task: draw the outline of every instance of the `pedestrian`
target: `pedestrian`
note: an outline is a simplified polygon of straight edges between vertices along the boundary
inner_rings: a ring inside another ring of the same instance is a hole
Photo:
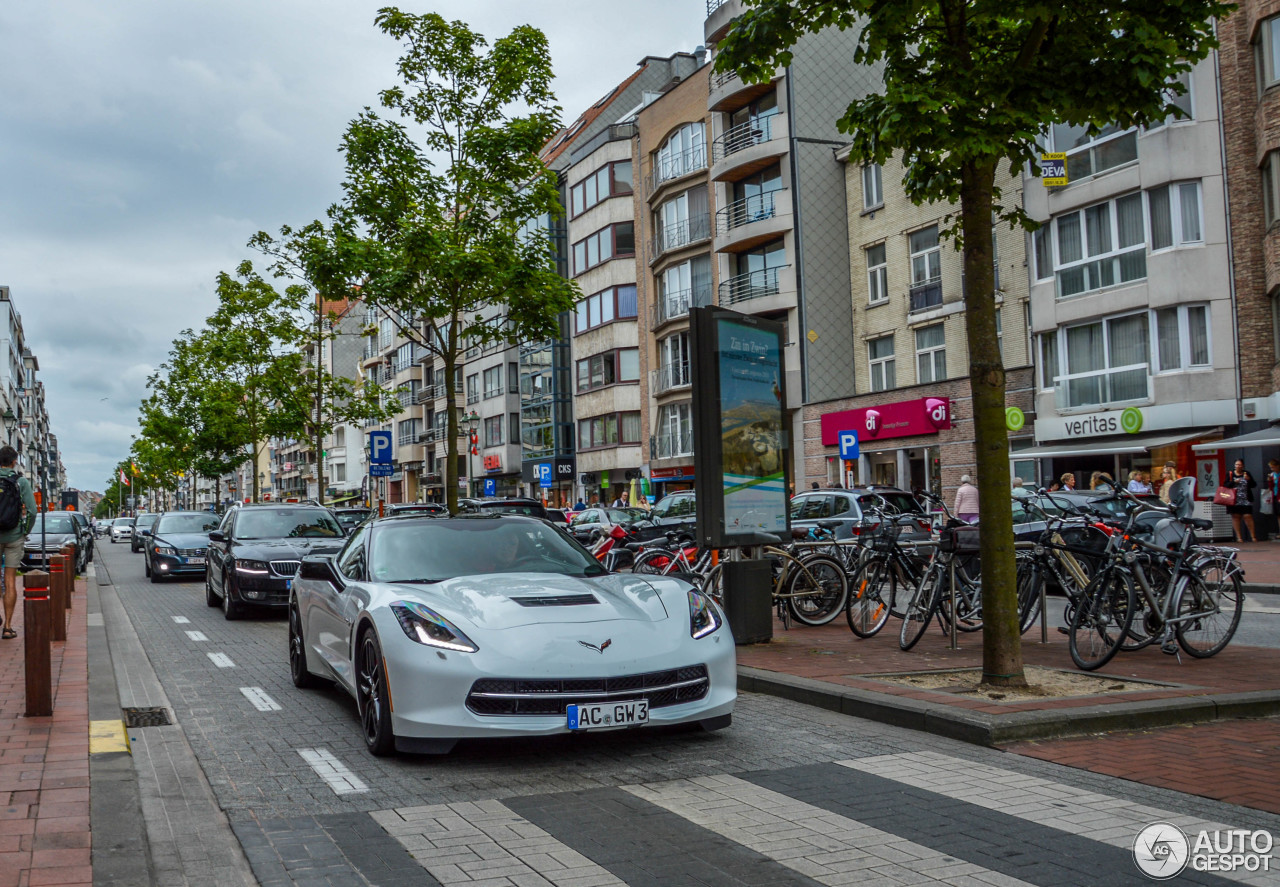
[[[1169,494],[1173,483],[1177,478],[1176,467],[1171,463],[1166,463],[1161,470],[1160,486],[1158,495],[1162,502],[1169,504]]]
[[[1043,487],[1044,492],[1052,493],[1061,490],[1061,485],[1059,481],[1050,477],[1045,480]]]
[[[17,596],[16,582],[17,572],[23,558],[26,538],[36,519],[37,511],[30,481],[15,470],[17,452],[12,446],[0,447],[0,559],[3,563],[3,628],[0,632],[1,639],[16,639],[17,634],[12,625]]]
[[[1144,481],[1143,472],[1139,470],[1134,470],[1129,473],[1129,480],[1126,488],[1128,491],[1137,495],[1146,495],[1150,494],[1151,490],[1150,486]]]
[[[1235,504],[1226,506],[1226,511],[1231,517],[1236,542],[1243,542],[1242,523],[1249,531],[1249,541],[1256,542],[1257,536],[1252,513],[1253,503],[1253,491],[1257,486],[1256,482],[1245,468],[1243,460],[1237,459],[1225,485],[1234,488],[1236,493]]]
[[[623,490],[618,497],[613,502],[611,507],[619,507],[623,508],[628,507],[628,498],[629,494],[627,490]]]
[[[1268,462],[1268,473],[1265,479],[1265,487],[1261,495],[1260,511],[1269,518],[1267,531],[1271,539],[1280,539],[1280,519],[1277,515],[1277,505],[1280,501],[1280,460],[1272,458]]]
[[[586,505],[581,496],[580,496],[574,504],[572,510],[572,511],[576,512],[580,512],[586,510]]]
[[[1076,488],[1076,479],[1074,473],[1065,473],[1060,477],[1061,485],[1061,490],[1065,492],[1074,492]]]
[[[811,490],[819,490],[820,487],[818,481],[813,481],[815,482],[811,482]]]
[[[966,474],[960,478],[960,485],[956,491],[954,505],[954,512],[959,519],[970,524],[976,523],[979,517],[979,500],[978,489],[971,482],[970,475]]]
[[[1105,491],[1109,491],[1115,487],[1113,478],[1106,472],[1100,471],[1094,471],[1091,475],[1089,489],[1094,490],[1105,488]]]
[[[590,500],[589,507],[599,507],[600,503],[599,496],[598,494],[592,494]]]

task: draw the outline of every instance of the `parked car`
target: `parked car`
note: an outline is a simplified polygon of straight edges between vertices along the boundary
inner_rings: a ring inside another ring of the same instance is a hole
[[[132,537],[134,518],[130,517],[122,517],[114,520],[110,532],[111,543],[115,543],[123,541],[130,541]]]
[[[902,542],[927,540],[930,536],[930,519],[913,495],[895,488],[865,488],[812,490],[798,494],[790,500],[791,527],[796,528],[816,527],[822,524],[837,523],[834,530],[837,540],[849,540],[879,526],[883,519],[892,519],[902,528],[898,537]]]
[[[371,509],[360,507],[333,508],[333,513],[344,530],[349,533],[357,526],[367,520],[371,514]]]
[[[76,522],[79,529],[80,535],[84,542],[86,548],[85,563],[93,562],[95,543],[95,535],[91,524],[87,515],[79,511],[71,511],[70,513]]]
[[[384,515],[402,514],[444,515],[448,513],[447,508],[443,505],[435,503],[401,503],[384,506]]]
[[[159,516],[158,513],[142,513],[137,516],[132,530],[130,550],[135,553],[141,551],[143,547],[143,538],[141,531],[151,529]]]
[[[563,509],[553,508],[548,508],[546,511],[547,515],[546,519],[553,524],[563,529],[567,529],[569,524],[569,512]]]
[[[589,546],[600,534],[608,534],[616,524],[626,528],[648,524],[649,513],[641,509],[602,507],[590,507],[574,515],[568,527],[570,533],[577,541]]]
[[[444,754],[462,738],[542,736],[592,730],[694,723],[710,730],[729,726],[736,698],[735,652],[720,610],[711,600],[677,578],[608,573],[585,549],[544,521],[521,516],[477,513],[443,518],[385,517],[361,525],[337,556],[306,556],[292,592],[289,611],[289,663],[293,682],[301,688],[334,681],[355,698],[365,745],[376,756],[398,751]]]
[[[193,511],[175,511],[161,513],[152,528],[143,530],[145,562],[144,573],[156,584],[166,577],[187,574],[203,575],[206,569],[207,551],[210,533],[218,528],[221,518],[209,512]]]
[[[221,606],[227,620],[237,619],[248,606],[282,609],[288,605],[290,587],[302,558],[310,554],[333,553],[342,547],[344,531],[328,508],[294,503],[278,504],[242,505],[227,512],[218,528],[209,534],[208,560],[205,580],[207,605]]]
[[[101,520],[97,520],[93,525],[94,533],[96,537],[100,537],[104,535],[108,535],[114,519],[103,519]]]
[[[547,510],[541,501],[531,498],[513,497],[509,498],[478,498],[458,499],[459,512],[466,513],[474,513],[515,514],[543,518],[547,518]]]
[[[42,512],[36,519],[24,545],[24,553],[20,568],[47,570],[52,556],[60,553],[63,546],[69,543],[75,547],[74,562],[75,572],[81,573],[87,564],[87,548],[79,527],[71,512]]]
[[[649,514],[649,527],[641,530],[638,534],[640,538],[650,538],[661,535],[668,531],[686,533],[692,539],[696,528],[697,505],[694,490],[684,490],[670,493],[659,500]]]

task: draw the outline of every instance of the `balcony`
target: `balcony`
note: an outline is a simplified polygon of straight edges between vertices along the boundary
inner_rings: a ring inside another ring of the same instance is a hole
[[[942,281],[938,279],[914,286],[909,291],[909,313],[916,313],[939,307],[943,304]]]
[[[698,145],[677,154],[655,158],[653,167],[645,178],[646,198],[651,199],[666,183],[680,179],[695,172],[706,169],[707,165],[707,153],[705,145]]]
[[[676,433],[670,433],[650,436],[650,459],[667,459],[693,457],[694,445],[692,430]]]
[[[792,217],[787,190],[781,189],[740,199],[718,210],[715,243],[716,252],[740,252],[777,239],[792,229]]]
[[[690,364],[686,361],[676,361],[662,366],[650,372],[650,393],[655,396],[663,394],[677,388],[686,387],[691,384]]]
[[[707,239],[711,236],[710,217],[709,213],[703,213],[660,228],[653,237],[650,263],[655,262],[666,253]]]
[[[779,266],[771,268],[750,271],[722,281],[719,286],[719,303],[723,306],[780,295],[780,273],[790,266]]]
[[[743,80],[734,72],[721,72],[714,70],[714,66],[708,66],[712,69],[708,75],[708,110],[719,112],[730,112],[740,109],[761,96],[775,89],[778,80],[785,72],[781,69],[776,70],[772,78],[763,82],[749,83]],[[742,9],[741,0],[730,0],[730,4],[740,13]]]
[[[417,438],[417,443],[434,443],[438,438],[438,433],[436,428],[428,428],[418,433]]]
[[[711,289],[710,282],[689,288],[657,296],[651,310],[651,329],[655,329],[671,321],[687,316],[691,307],[703,307],[711,304]]]
[[[414,392],[413,401],[416,404],[421,404],[429,401],[435,399],[435,388],[432,386],[421,386]]]
[[[777,162],[788,150],[788,129],[784,113],[776,113],[749,120],[726,131],[712,142],[711,177],[717,181],[736,181]]]
[[[704,22],[704,43],[709,47],[717,44],[727,31],[733,19],[742,13],[743,7],[741,0],[706,0],[706,18]]]

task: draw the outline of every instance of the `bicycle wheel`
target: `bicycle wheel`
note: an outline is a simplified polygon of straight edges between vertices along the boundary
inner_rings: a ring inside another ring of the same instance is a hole
[[[958,569],[955,574],[956,589],[955,598],[955,608],[957,612],[957,629],[961,632],[970,632],[980,630],[983,625],[981,589],[980,579],[972,579]],[[949,635],[952,615],[952,596],[946,582],[940,582],[937,605],[939,620],[944,633]]]
[[[1025,634],[1035,623],[1040,614],[1040,595],[1044,577],[1034,557],[1028,554],[1021,554],[1017,556],[1016,571],[1016,583],[1020,633]]]
[[[723,606],[723,565],[717,564],[706,574],[701,583],[701,591],[709,596],[719,605]]]
[[[848,591],[847,575],[840,561],[826,555],[813,555],[802,558],[795,566],[785,589],[787,606],[792,616],[799,622],[806,625],[817,626],[829,623],[844,609]]]
[[[850,581],[851,592],[845,610],[847,621],[852,633],[861,638],[870,638],[879,632],[888,621],[890,605],[886,602],[886,591],[891,600],[894,581],[893,572],[884,560],[875,559],[867,562],[855,572]]]
[[[1225,564],[1217,562],[1199,565],[1199,575],[1189,575],[1182,580],[1176,593],[1175,615],[1180,617],[1195,614],[1195,618],[1177,624],[1175,632],[1178,643],[1190,655],[1197,658],[1209,658],[1227,646],[1237,629],[1242,613],[1243,595],[1239,574],[1234,572],[1228,573]]]
[[[1068,630],[1069,650],[1073,662],[1082,670],[1091,671],[1105,665],[1119,650],[1133,616],[1133,583],[1126,571],[1111,568],[1091,581],[1076,607]]]
[[[688,571],[683,558],[671,551],[659,548],[653,548],[640,553],[636,556],[632,568],[633,573],[653,575],[663,575],[680,574]]]
[[[937,593],[942,584],[940,579],[941,567],[935,564],[927,570],[916,587],[906,607],[900,630],[900,648],[904,651],[910,650],[920,639],[927,629],[937,607]]]

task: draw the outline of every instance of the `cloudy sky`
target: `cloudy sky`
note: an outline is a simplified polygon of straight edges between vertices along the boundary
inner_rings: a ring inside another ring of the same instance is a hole
[[[209,0],[174,3],[134,0],[5,0],[0,9],[0,284],[9,285],[29,343],[39,360],[54,428],[74,487],[101,490],[114,463],[127,454],[146,380],[182,329],[199,326],[214,306],[214,275],[254,256],[244,245],[253,233],[314,220],[337,198],[342,165],[336,147],[347,122],[393,82],[398,47],[371,24],[383,0]],[[570,120],[631,72],[642,57],[691,50],[701,42],[703,0],[519,3],[509,0],[440,0],[401,4],[401,9],[461,19],[491,39],[527,22],[546,31],[550,41],[560,103]]]

